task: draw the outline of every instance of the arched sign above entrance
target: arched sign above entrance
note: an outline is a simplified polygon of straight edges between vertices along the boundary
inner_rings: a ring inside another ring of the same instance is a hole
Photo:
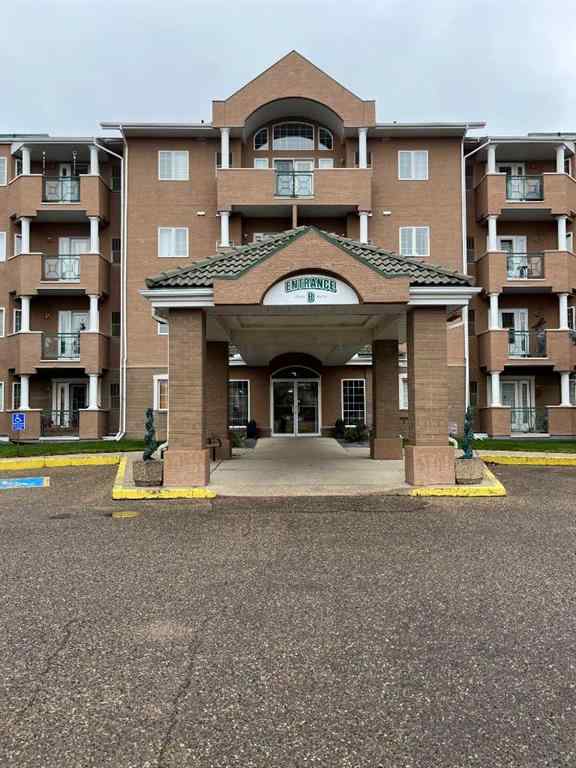
[[[264,297],[263,304],[277,306],[292,306],[347,305],[359,303],[358,295],[348,284],[336,278],[319,274],[302,274],[283,279],[270,288]]]

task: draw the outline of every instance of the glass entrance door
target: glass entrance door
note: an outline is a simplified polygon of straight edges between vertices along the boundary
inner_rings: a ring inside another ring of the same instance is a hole
[[[300,381],[296,383],[297,401],[297,433],[303,435],[315,435],[319,433],[318,424],[318,381]]]
[[[319,380],[274,380],[272,392],[273,402],[273,419],[272,432],[273,436],[311,436],[320,434],[319,413]]]
[[[296,382],[292,381],[273,381],[273,435],[295,435],[295,428],[294,411]]]

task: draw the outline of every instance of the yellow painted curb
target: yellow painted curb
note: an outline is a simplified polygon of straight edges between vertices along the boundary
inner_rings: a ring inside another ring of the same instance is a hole
[[[127,465],[127,460],[124,456],[120,461],[112,491],[112,498],[116,500],[179,499],[211,499],[217,497],[215,492],[203,487],[161,488],[150,489],[146,488],[125,487],[124,484]]]
[[[50,467],[96,466],[115,465],[119,463],[121,459],[120,454],[96,454],[83,456],[68,455],[37,457],[0,459],[0,471],[9,471],[33,469],[39,469]]]
[[[463,497],[467,498],[490,497],[500,497],[508,495],[503,485],[488,468],[484,468],[484,477],[492,482],[490,485],[475,486],[473,485],[468,486],[464,485],[460,486],[432,486],[412,489],[409,495],[413,496],[432,497]]]
[[[481,453],[480,456],[484,462],[493,464],[508,465],[543,466],[576,466],[576,456],[573,458],[569,457],[533,456],[516,456],[513,454],[500,455],[496,454],[487,454]]]

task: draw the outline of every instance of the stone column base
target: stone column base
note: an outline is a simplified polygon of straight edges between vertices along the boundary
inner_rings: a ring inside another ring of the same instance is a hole
[[[402,444],[402,440],[399,436],[395,438],[373,438],[371,441],[371,458],[378,460],[401,460],[403,456]]]
[[[576,407],[562,406],[550,406],[547,408],[548,420],[548,433],[552,436],[571,436],[576,434]]]
[[[217,448],[215,453],[216,459],[223,460],[231,459],[232,453],[231,443],[229,439],[221,439],[222,444],[221,447]]]
[[[81,440],[100,439],[105,434],[106,422],[108,412],[100,410],[90,410],[86,409],[79,412],[79,436]]]
[[[165,454],[164,463],[164,486],[181,487],[205,486],[209,483],[210,475],[210,449],[175,449],[169,447]]]
[[[405,475],[407,483],[418,486],[439,485],[450,485],[455,484],[455,449],[451,446],[418,446],[405,446]]]

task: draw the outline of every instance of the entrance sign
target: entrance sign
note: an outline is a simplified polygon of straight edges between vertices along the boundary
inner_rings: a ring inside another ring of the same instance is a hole
[[[11,414],[11,423],[12,431],[15,432],[25,431],[26,427],[26,414],[21,412],[16,412]]]
[[[284,279],[273,286],[266,294],[263,301],[263,305],[288,306],[307,305],[311,306],[324,305],[336,305],[359,304],[359,298],[355,291],[346,283],[336,278],[318,274],[305,274]]]

